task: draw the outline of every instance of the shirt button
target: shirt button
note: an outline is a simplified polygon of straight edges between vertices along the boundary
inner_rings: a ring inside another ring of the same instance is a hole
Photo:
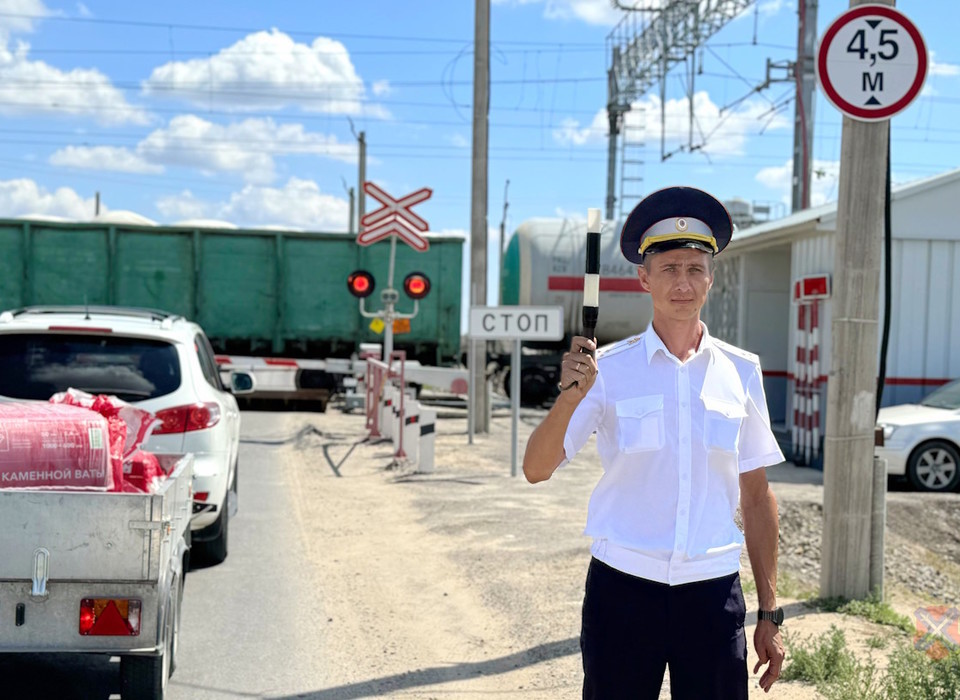
[[[687,481],[689,477],[687,477],[689,476],[685,473],[681,475],[681,479],[684,481]]]
[[[686,515],[686,511],[685,509],[681,509],[679,512],[679,515],[684,516]]]

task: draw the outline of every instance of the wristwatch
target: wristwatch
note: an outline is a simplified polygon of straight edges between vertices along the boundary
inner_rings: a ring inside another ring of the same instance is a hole
[[[783,607],[779,607],[772,611],[758,610],[758,620],[767,620],[773,622],[778,628],[782,625],[784,618]]]

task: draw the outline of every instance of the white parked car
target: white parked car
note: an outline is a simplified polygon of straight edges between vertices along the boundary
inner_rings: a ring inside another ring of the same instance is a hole
[[[913,487],[923,490],[944,492],[957,489],[960,484],[960,379],[940,387],[917,404],[906,404],[882,408],[879,413],[877,422],[884,432],[884,446],[876,448],[877,456],[887,461],[888,475],[906,475]]]
[[[161,421],[143,447],[150,452],[195,454],[193,518],[191,522],[192,558],[208,563],[221,563],[227,556],[229,519],[237,510],[237,465],[240,419],[236,398],[222,385],[211,345],[199,325],[165,312],[115,307],[32,307],[0,313],[0,400],[42,400],[71,387],[91,393],[114,395],[156,415]],[[232,389],[239,393],[253,389],[250,374],[231,374]]]

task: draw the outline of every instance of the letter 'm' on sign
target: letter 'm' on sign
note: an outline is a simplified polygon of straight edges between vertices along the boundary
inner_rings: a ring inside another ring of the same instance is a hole
[[[864,92],[868,91],[883,91],[883,72],[878,72],[873,76],[868,72],[864,72],[862,78],[862,89]]]

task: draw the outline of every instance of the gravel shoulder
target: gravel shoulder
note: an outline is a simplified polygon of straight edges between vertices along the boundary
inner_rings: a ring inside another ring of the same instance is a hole
[[[329,658],[330,678],[326,688],[302,697],[326,699],[373,697],[455,698],[468,697],[555,699],[579,697],[581,676],[578,636],[584,578],[589,559],[589,541],[582,534],[588,498],[599,473],[593,440],[575,460],[545,483],[534,485],[510,476],[510,411],[495,410],[489,435],[477,435],[469,446],[464,411],[441,408],[437,425],[434,473],[422,474],[410,467],[392,467],[391,444],[365,442],[363,415],[342,413],[335,404],[324,414],[285,414],[272,424],[278,435],[256,437],[291,440],[277,447],[278,467],[295,472],[298,486],[296,516],[309,544],[303,555],[322,570],[328,583],[320,595],[326,621],[321,623],[320,651]],[[960,587],[959,494],[942,497],[894,492],[889,499],[889,533],[886,546],[888,587],[898,610],[911,615],[920,605],[955,602]],[[788,611],[787,634],[798,637],[817,635],[836,623],[846,631],[851,648],[867,653],[866,639],[890,630],[850,617],[812,611],[799,600],[817,587],[823,492],[818,473],[785,465],[768,470],[781,510],[781,576],[791,584],[780,596]],[[818,697],[810,687],[795,683],[780,683],[766,696],[751,679],[751,698],[772,697],[794,700]],[[523,410],[519,427],[520,453],[544,411]],[[755,595],[748,593],[748,608],[755,607]],[[744,581],[750,580],[749,566],[743,566]]]

